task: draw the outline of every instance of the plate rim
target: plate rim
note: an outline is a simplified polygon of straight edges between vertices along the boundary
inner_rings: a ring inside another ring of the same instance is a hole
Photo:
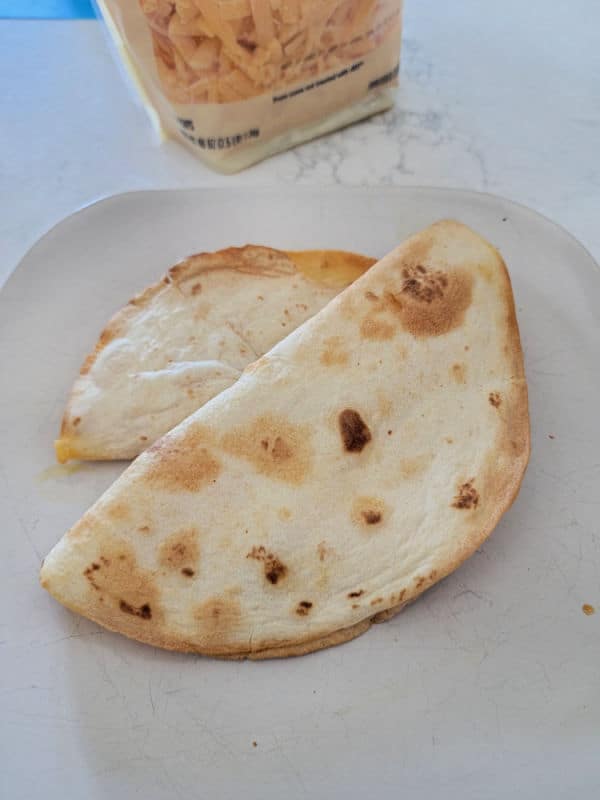
[[[364,193],[393,194],[398,192],[441,193],[449,195],[479,198],[488,201],[496,201],[516,208],[550,225],[563,235],[585,255],[592,269],[596,271],[600,279],[600,263],[583,243],[563,225],[539,211],[512,199],[495,193],[455,187],[432,186],[421,184],[414,184],[391,186],[368,186],[331,184],[323,187],[307,184],[292,187],[293,193],[309,193],[318,190],[330,194],[354,192]],[[0,295],[13,280],[17,272],[34,250],[44,242],[69,220],[83,215],[91,210],[118,200],[138,195],[179,194],[189,194],[207,190],[221,194],[243,191],[256,192],[263,194],[274,193],[285,189],[285,185],[277,186],[270,185],[242,186],[238,185],[234,187],[222,186],[206,186],[133,189],[115,193],[102,194],[80,205],[74,210],[48,227],[26,250],[0,286]]]

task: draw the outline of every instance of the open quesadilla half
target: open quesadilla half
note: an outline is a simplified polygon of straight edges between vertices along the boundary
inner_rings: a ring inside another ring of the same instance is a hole
[[[183,419],[238,379],[243,369],[328,303],[339,291],[375,263],[375,259],[342,251],[317,251],[286,252],[253,245],[194,255],[169,270],[164,279],[142,292],[112,318],[86,360],[73,387],[62,422],[60,437],[54,444],[59,462],[75,458],[85,460],[129,459],[136,456]]]
[[[498,252],[469,228],[446,220],[415,235],[376,264],[321,311],[246,370],[241,378],[145,451],[52,550],[41,569],[41,584],[65,606],[115,631],[159,647],[228,657],[255,658],[301,654],[351,639],[396,612],[463,562],[487,537],[518,493],[529,455],[529,419],[523,361],[509,276]]]

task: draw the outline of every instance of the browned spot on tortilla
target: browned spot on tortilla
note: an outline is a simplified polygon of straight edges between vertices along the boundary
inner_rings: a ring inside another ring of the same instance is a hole
[[[348,598],[357,598],[363,595],[365,590],[361,589],[359,590],[353,591],[347,594]]]
[[[102,609],[97,618],[100,622],[105,619],[109,622],[114,619],[114,612],[110,609],[119,609],[123,614],[119,629],[125,633],[134,634],[139,624],[136,620],[152,621],[153,625],[162,623],[162,611],[159,601],[159,591],[152,572],[143,568],[138,565],[133,548],[129,544],[116,538],[104,539],[97,557],[89,565],[84,572],[91,588],[101,593],[103,600]]]
[[[158,561],[161,566],[169,570],[176,571],[181,571],[185,568],[190,568],[193,575],[194,569],[198,563],[200,552],[198,540],[198,529],[191,527],[177,531],[165,539],[161,544],[158,551]]]
[[[376,301],[379,299],[377,294],[369,290],[367,291],[366,291],[364,297],[368,300],[372,302]]]
[[[147,602],[138,607],[132,605],[124,600],[120,600],[119,607],[122,612],[147,620],[152,619],[152,612],[151,607]]]
[[[452,365],[450,372],[451,372],[451,376],[455,382],[462,385],[466,384],[466,365],[460,363],[456,363]]]
[[[142,435],[140,435],[139,439],[143,442],[148,441],[148,436]]]
[[[494,407],[497,408],[500,406],[502,401],[500,393],[495,391],[489,393],[488,398],[489,403]]]
[[[494,270],[487,264],[481,263],[477,265],[477,270],[482,277],[488,282],[492,282],[494,277]]]
[[[207,318],[211,310],[210,304],[206,302],[200,302],[195,305],[193,313],[193,319],[196,321],[203,320]]]
[[[366,445],[371,441],[372,436],[368,427],[358,412],[352,409],[345,409],[339,415],[338,420],[342,441],[347,452],[361,452]]]
[[[101,589],[96,582],[94,576],[96,571],[100,569],[100,564],[93,562],[84,570],[83,574],[87,579],[92,587],[97,590]]]
[[[277,584],[280,580],[284,579],[287,573],[287,568],[276,555],[267,551],[264,546],[254,546],[246,557],[262,562],[264,566],[264,572],[266,580],[272,584]]]
[[[73,420],[73,426],[76,427],[80,424],[81,420],[81,418],[80,416],[76,416]]]
[[[369,340],[383,341],[391,339],[395,334],[396,330],[394,326],[388,322],[379,318],[375,314],[370,313],[361,321],[360,332],[363,338]]]
[[[595,612],[595,607],[590,604],[587,603],[582,605],[582,609],[583,613],[587,616],[592,616]]]
[[[382,603],[384,600],[385,599],[381,597],[377,597],[370,601],[370,605],[373,606]]]
[[[437,576],[437,572],[436,570],[432,570],[429,576],[430,581],[434,581]]]
[[[278,511],[278,518],[282,521],[286,521],[290,519],[292,515],[292,514],[291,510],[285,507],[281,507]]]
[[[352,609],[358,609],[360,606],[360,604],[354,603],[352,605]]]
[[[128,506],[124,503],[120,502],[116,502],[110,504],[106,509],[106,513],[107,517],[113,520],[124,520],[128,519],[130,515],[130,511]]]
[[[160,439],[145,452],[152,456],[144,477],[150,485],[177,491],[183,490],[191,492],[195,492],[205,486],[216,482],[221,470],[220,462],[207,446],[207,437],[202,430],[196,430],[175,436],[168,435]]]
[[[426,578],[422,576],[415,578],[416,588],[418,589],[422,587],[426,580]]]
[[[196,295],[202,292],[202,284],[199,282],[197,282],[192,285],[191,290],[191,294],[195,296]]]
[[[453,444],[453,440],[454,441],[451,437],[446,437],[445,440],[447,444]]]
[[[448,277],[443,271],[428,269],[420,263],[415,265],[407,265],[402,268],[402,278],[403,276],[402,292],[411,296],[424,303],[430,303],[437,298],[443,298],[444,293],[448,286]]]
[[[420,263],[403,267],[402,272],[402,284],[394,291],[386,291],[384,297],[387,308],[399,318],[403,327],[415,337],[426,337],[443,335],[462,325],[466,311],[471,304],[473,280],[472,274],[466,270],[456,269],[448,273],[426,267]]]
[[[185,567],[181,569],[181,573],[187,577],[193,577],[195,573],[194,570],[188,567]]]
[[[433,461],[433,454],[424,453],[410,458],[403,458],[398,461],[399,467],[400,479],[407,480],[413,479],[422,475]]]
[[[144,526],[140,526],[137,528],[138,532],[145,534],[149,533],[150,531],[150,526],[146,525],[142,525]]]
[[[343,346],[344,340],[340,335],[327,338],[324,342],[324,346],[320,356],[320,362],[326,366],[343,366],[347,364],[349,359],[349,355]]]
[[[238,600],[227,593],[226,596],[210,598],[194,608],[194,620],[199,623],[202,633],[212,638],[227,639],[235,629],[239,627],[241,616],[241,607]]]
[[[479,494],[473,485],[475,479],[471,479],[458,486],[457,493],[452,504],[453,507],[459,509],[475,509],[479,502]]]
[[[387,507],[383,500],[375,497],[362,496],[355,499],[353,504],[351,516],[354,523],[365,529],[375,529],[383,523],[386,519]]]
[[[306,616],[310,611],[313,605],[313,603],[309,601],[302,601],[297,604],[296,610],[296,614],[302,616]]]
[[[333,548],[328,547],[325,541],[321,541],[317,546],[317,551],[320,561],[323,562],[328,555],[333,554],[334,551]]]
[[[246,427],[235,429],[222,437],[221,444],[227,453],[249,461],[259,473],[292,485],[298,485],[304,482],[311,469],[313,454],[311,440],[311,429],[309,425],[294,425],[283,417],[270,414],[264,414],[256,419]]]

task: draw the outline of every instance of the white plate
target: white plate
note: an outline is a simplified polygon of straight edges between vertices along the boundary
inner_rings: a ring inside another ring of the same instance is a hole
[[[590,256],[564,231],[529,210],[492,196],[445,190],[400,188],[387,190],[199,190],[131,193],[106,199],[79,212],[52,230],[29,252],[0,295],[0,529],[3,540],[0,583],[2,618],[0,659],[1,781],[7,798],[94,798],[161,800],[175,798],[396,798],[412,792],[423,798],[562,798],[600,786],[600,272]],[[39,588],[36,577],[41,558],[119,472],[123,465],[87,465],[72,474],[53,466],[52,446],[69,386],[104,322],[125,300],[189,252],[251,242],[291,248],[336,246],[380,256],[414,230],[447,215],[470,224],[502,250],[513,278],[530,390],[534,453],[520,496],[489,541],[464,566],[396,618],[348,644],[299,659],[258,663],[231,663],[154,650],[105,631],[63,609]],[[581,613],[584,602],[599,607],[595,616]]]

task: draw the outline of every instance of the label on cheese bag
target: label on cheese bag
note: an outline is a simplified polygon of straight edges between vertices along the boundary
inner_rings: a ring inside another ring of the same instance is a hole
[[[177,137],[210,166],[231,173],[274,153],[392,106],[399,67],[402,0],[97,0],[125,64],[140,89],[146,105],[167,132]]]

